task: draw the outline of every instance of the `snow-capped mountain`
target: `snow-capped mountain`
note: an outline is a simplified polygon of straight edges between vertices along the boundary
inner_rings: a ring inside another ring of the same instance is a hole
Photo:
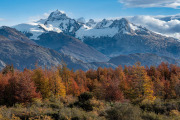
[[[58,10],[57,10],[53,12],[52,12],[47,19],[40,20],[36,22],[32,23],[21,24],[14,26],[13,27],[22,32],[28,34],[26,33],[31,34],[30,37],[30,39],[38,40],[38,36],[39,36],[45,32],[52,31],[56,32],[58,33],[63,32],[69,35],[74,35],[76,31],[80,28],[81,25],[74,19],[69,18],[66,14]]]
[[[164,36],[171,37],[178,39],[180,43],[180,15],[180,14],[176,14],[178,15],[171,15],[161,16],[163,15],[159,16],[154,16],[142,15],[127,17],[127,18],[129,21],[137,25],[140,25],[147,28],[148,29],[156,33],[160,34]]]
[[[35,40],[36,43],[41,46],[53,49],[61,53],[66,53],[64,54],[70,55],[76,58],[85,62],[104,62],[109,60],[109,58],[98,51],[79,40],[73,37],[74,35],[75,37],[75,32],[85,23],[82,23],[82,17],[80,22],[78,22],[74,19],[69,18],[66,14],[61,12],[62,11],[55,10],[57,11],[52,12],[47,19],[41,20],[34,23],[28,24],[22,24],[15,26],[14,27],[19,30],[26,34],[31,39]]]
[[[74,19],[69,18],[66,14],[61,12],[62,11],[57,10],[53,12],[52,12],[48,18],[43,25],[48,28],[49,27],[53,27],[53,28],[58,30],[58,32],[62,31],[67,34],[72,35],[74,35],[75,31],[77,31],[80,27],[80,26],[76,20]]]
[[[166,37],[151,31],[144,27],[136,25],[130,22],[124,18],[112,20],[104,19],[101,21],[97,22],[92,19],[85,23],[84,22],[83,17],[77,20],[70,18],[64,13],[60,11],[56,10],[57,11],[52,12],[47,19],[41,20],[34,23],[28,24],[21,24],[13,27],[24,33],[32,39],[39,40],[40,36],[44,33],[48,33],[49,31],[53,31],[59,33],[63,32],[63,33],[74,37],[79,39],[88,45],[94,48],[100,52],[110,57],[117,56],[121,54],[145,53],[151,53],[163,56],[171,57],[176,58],[180,58],[180,42],[177,41],[177,39]]]
[[[143,29],[143,28],[133,25],[135,24],[130,23],[124,18],[123,18],[119,20],[108,20],[104,19],[100,22],[97,23],[94,27],[90,27],[86,25],[82,26],[76,33],[76,37],[82,40],[88,37],[94,38],[107,37],[112,37],[119,33],[126,34],[133,34],[135,30],[140,29],[138,30]]]
[[[83,41],[83,39],[89,37],[93,38],[106,37],[112,37],[119,33],[126,34],[133,34],[135,30],[143,30],[143,28],[130,23],[124,18],[123,18],[119,20],[111,20],[103,19],[102,21],[98,22],[96,22],[92,19],[90,19],[87,23],[83,17],[76,20],[68,17],[66,14],[58,10],[57,10],[53,12],[52,12],[47,19],[43,19],[33,23],[20,24],[13,27],[29,36],[30,39],[38,40],[40,35],[46,32],[53,31],[58,33],[62,32],[68,35],[74,36],[75,37]]]
[[[102,37],[112,37],[118,33],[128,34],[133,32],[133,30],[140,29],[139,27],[134,25],[135,24],[128,23],[128,22],[125,18],[118,20],[111,20],[103,19],[102,21],[98,22],[96,22],[92,19],[91,19],[87,22],[86,23],[84,18],[80,18],[76,20],[68,17],[66,14],[58,10],[57,10],[53,12],[52,12],[47,19],[40,20],[36,22],[32,23],[21,24],[14,26],[13,27],[22,32],[26,34],[30,37],[30,39],[38,40],[39,39],[38,37],[42,34],[49,31],[53,31],[58,33],[62,32],[68,35],[71,35],[82,40],[86,37],[95,37],[93,38]]]
[[[68,68],[76,70],[80,69],[85,70],[92,69],[96,69],[99,67],[109,67],[114,68],[118,66],[119,65],[131,65],[138,61],[141,61],[143,65],[157,65],[163,61],[166,62],[172,63],[176,63],[180,64],[180,61],[178,60],[166,57],[161,57],[154,54],[139,54],[121,55],[117,57],[112,58],[109,62],[97,62],[85,63],[69,55],[62,53],[58,53],[57,51],[61,50],[65,51],[66,49],[70,49],[66,52],[71,52],[75,51],[77,46],[75,45],[79,44],[79,47],[82,47],[83,52],[84,48],[88,48],[86,53],[91,51],[91,48],[85,47],[81,41],[70,36],[67,37],[67,35],[63,35],[63,33],[59,33],[53,32],[53,35],[51,32],[45,33],[44,34],[40,36],[40,40],[37,42],[41,42],[41,46],[29,43],[30,39],[29,39],[24,35],[20,32],[14,29],[7,27],[2,27],[0,31],[0,70],[4,68],[6,64],[13,64],[16,69],[22,70],[25,68],[29,68],[33,69],[34,67],[37,62],[39,66],[46,67],[56,66],[62,63],[62,61],[66,63]],[[97,57],[103,58],[106,59],[102,56],[98,55],[95,50],[95,52],[91,54],[93,54]],[[58,48],[60,43],[60,48],[56,51],[51,49],[50,48],[56,49],[56,46],[54,46],[54,42]],[[92,59],[94,58],[89,58],[84,56],[84,59]],[[82,52],[76,51],[78,55]],[[43,44],[47,45],[45,49]],[[50,40],[46,39],[50,37]],[[58,43],[59,39],[61,39],[60,42],[59,41]],[[174,50],[177,48],[171,49]],[[70,40],[67,39],[72,39]],[[106,45],[108,44],[103,44]]]

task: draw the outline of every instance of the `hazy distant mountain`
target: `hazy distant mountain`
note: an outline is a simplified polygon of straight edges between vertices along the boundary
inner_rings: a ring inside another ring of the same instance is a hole
[[[140,62],[142,64],[140,65],[147,66],[145,65],[150,66],[152,65],[156,66],[160,64],[162,63],[160,62],[168,62],[168,63],[180,65],[180,60],[177,60],[172,58],[161,56],[163,57],[158,56],[154,54],[148,53],[135,53],[137,54],[122,55],[115,57],[111,58],[109,62],[110,63],[112,63],[117,66],[121,65],[124,66],[124,65],[131,66],[135,64],[136,62]]]

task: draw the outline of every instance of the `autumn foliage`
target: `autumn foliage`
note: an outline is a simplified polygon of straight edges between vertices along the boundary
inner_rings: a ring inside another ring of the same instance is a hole
[[[40,66],[33,70],[29,70],[25,69],[24,71],[12,70],[12,67],[6,67],[0,74],[0,105],[13,105],[16,103],[27,103],[32,101],[37,98],[44,99],[49,98],[53,96],[58,97],[64,97],[67,95],[79,96],[81,93],[88,92],[92,92],[93,96],[100,100],[113,101],[122,101],[126,100],[133,101],[142,101],[147,100],[153,102],[157,98],[164,99],[175,99],[180,98],[180,67],[176,65],[171,65],[167,63],[162,63],[158,66],[145,67],[140,65],[140,62],[132,66],[126,66],[122,67],[120,66],[115,69],[107,68],[99,68],[96,70],[89,70],[85,72],[81,70],[75,71],[70,70],[64,65],[55,68],[47,69],[42,69]]]

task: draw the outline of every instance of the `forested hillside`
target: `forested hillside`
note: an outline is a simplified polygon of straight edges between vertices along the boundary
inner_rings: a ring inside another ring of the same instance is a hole
[[[7,66],[0,72],[0,119],[5,120],[57,120],[106,120],[104,119],[113,120],[180,120],[180,68],[179,66],[166,63],[162,63],[158,66],[145,67],[140,65],[140,63],[137,63],[132,66],[124,66],[123,68],[120,66],[115,69],[107,68],[99,68],[96,70],[89,70],[85,72],[81,70],[74,71],[69,69],[64,65],[48,69],[42,69],[40,66],[33,70],[26,69],[22,72],[14,69],[13,66]]]

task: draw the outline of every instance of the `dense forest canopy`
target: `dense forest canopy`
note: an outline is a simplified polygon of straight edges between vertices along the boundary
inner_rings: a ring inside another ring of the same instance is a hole
[[[0,76],[0,105],[8,107],[4,108],[0,108],[0,118],[7,117],[3,111],[5,109],[9,110],[16,109],[12,107],[18,105],[23,105],[23,109],[27,108],[27,106],[30,106],[38,101],[41,101],[41,104],[46,104],[43,102],[52,101],[58,104],[57,106],[60,111],[59,106],[61,103],[67,108],[62,108],[68,110],[78,108],[84,112],[84,114],[88,114],[91,111],[96,111],[95,116],[99,119],[114,119],[125,120],[144,119],[151,120],[148,118],[154,117],[155,120],[161,118],[166,119],[162,116],[166,116],[167,120],[171,113],[176,115],[177,119],[180,117],[180,100],[179,102],[180,94],[180,67],[176,65],[166,63],[162,63],[158,66],[145,67],[138,63],[134,64],[136,65],[130,66],[126,66],[122,67],[120,66],[115,69],[107,68],[99,68],[96,70],[92,70],[84,71],[80,70],[74,71],[67,68],[65,64],[61,66],[55,67],[50,68],[52,69],[42,69],[41,67],[37,67],[33,70],[24,69],[23,71],[14,70],[13,66],[7,66],[1,71]],[[120,116],[119,112],[122,112],[123,107],[127,108],[127,112],[130,112],[128,116],[133,118],[121,118],[127,115]],[[62,119],[62,115],[58,111],[59,117],[47,114],[42,117],[48,117],[48,119]],[[19,119],[24,115],[15,112],[12,117]],[[40,113],[36,115],[31,115],[26,113],[26,118],[41,116]],[[134,113],[133,109],[138,109],[139,113]],[[78,118],[79,120],[81,115],[77,115]],[[68,117],[67,112],[64,116]],[[103,115],[102,111],[106,111]],[[135,114],[140,116],[134,116]],[[43,106],[40,105],[39,108]],[[50,108],[46,108],[45,110]],[[69,117],[72,119],[73,117]]]

